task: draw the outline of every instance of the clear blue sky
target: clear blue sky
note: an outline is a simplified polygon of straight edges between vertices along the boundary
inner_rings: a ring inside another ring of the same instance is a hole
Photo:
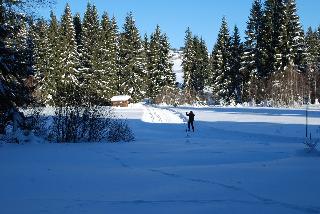
[[[105,10],[112,16],[113,14],[116,18],[121,31],[126,14],[130,11],[132,11],[142,37],[146,32],[149,36],[154,30],[156,25],[159,24],[163,32],[167,34],[172,47],[177,48],[183,46],[184,41],[185,29],[189,26],[194,34],[201,36],[205,39],[210,53],[215,42],[221,22],[222,17],[225,16],[228,22],[230,31],[233,31],[234,24],[238,26],[243,37],[246,26],[246,22],[249,15],[253,0],[89,0],[56,0],[57,3],[53,9],[59,18],[60,17],[67,2],[70,4],[73,13],[80,12],[82,18],[88,2],[96,5],[100,16]],[[310,26],[314,28],[320,25],[320,17],[319,13],[320,5],[320,0],[296,0],[299,14],[304,29]],[[47,17],[49,13],[49,8],[39,13]]]

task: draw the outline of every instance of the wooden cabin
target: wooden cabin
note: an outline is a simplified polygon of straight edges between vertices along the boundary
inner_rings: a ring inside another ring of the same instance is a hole
[[[111,100],[112,106],[117,107],[128,107],[129,103],[130,105],[131,100],[131,96],[127,95],[118,95],[120,96],[115,96],[111,98]]]

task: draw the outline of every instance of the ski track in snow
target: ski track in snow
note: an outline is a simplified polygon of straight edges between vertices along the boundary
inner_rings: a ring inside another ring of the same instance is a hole
[[[307,213],[320,213],[320,207],[307,207],[278,201],[260,196],[254,193],[252,193],[244,189],[235,186],[217,182],[215,181],[204,179],[194,178],[184,177],[177,174],[166,172],[161,170],[153,169],[148,170],[154,172],[155,172],[165,176],[170,176],[168,177],[183,179],[188,181],[193,182],[204,184],[218,185],[219,186],[236,192],[240,192],[252,197],[253,198],[257,200],[256,202],[252,201],[245,201],[245,203],[262,203],[265,205],[279,205],[285,208],[291,209],[304,212]],[[242,201],[234,200],[227,200],[230,202],[236,202],[238,203]],[[211,200],[215,202],[217,201],[215,200]],[[219,200],[222,201],[224,200]]]
[[[320,207],[316,206],[309,207],[307,206],[301,206],[284,202],[274,200],[274,199],[267,198],[251,192],[239,187],[211,180],[193,177],[187,177],[174,173],[168,172],[163,170],[151,168],[152,169],[143,169],[134,167],[127,163],[118,156],[115,156],[115,152],[107,153],[99,152],[95,152],[99,154],[104,154],[105,156],[110,157],[117,162],[118,162],[121,167],[126,168],[131,170],[146,171],[159,174],[163,176],[169,177],[175,179],[180,179],[185,181],[207,185],[213,185],[221,187],[235,192],[239,192],[248,196],[254,199],[256,201],[242,200],[236,200],[232,199],[228,200],[223,199],[203,200],[189,199],[191,200],[143,200],[121,201],[104,201],[86,200],[86,202],[110,203],[115,204],[153,204],[176,203],[187,203],[202,204],[221,203],[225,202],[230,203],[242,203],[250,205],[257,204],[261,204],[269,206],[280,206],[284,208],[302,212],[303,213],[317,214],[320,213]],[[81,199],[77,201],[82,201]]]
[[[67,199],[45,199],[41,198],[27,199],[24,200],[31,201],[60,201],[78,203],[89,203],[98,204],[96,203],[107,204],[121,205],[128,204],[193,204],[206,204],[229,203],[241,204],[254,205],[261,204],[265,206],[280,206],[287,209],[298,211],[303,213],[307,213],[314,214],[320,213],[320,207],[315,207],[301,206],[284,202],[277,201],[269,198],[266,198],[236,186],[218,182],[211,180],[193,177],[185,177],[181,175],[169,172],[164,171],[159,169],[143,169],[134,167],[127,163],[118,156],[115,156],[116,152],[112,151],[108,153],[101,152],[91,151],[97,154],[112,158],[114,161],[118,162],[121,167],[129,170],[142,171],[146,171],[159,174],[163,176],[169,177],[175,179],[180,179],[185,181],[207,185],[214,185],[219,186],[228,190],[241,193],[250,196],[255,200],[246,200],[224,199],[207,199],[201,200],[197,199],[181,200],[146,200],[142,199],[136,200],[101,200]]]
[[[165,109],[154,107],[149,105],[145,105],[144,108],[144,113],[142,117],[142,121],[150,123],[177,123],[175,124],[183,123],[184,121],[180,116],[175,114],[174,112],[167,109]]]

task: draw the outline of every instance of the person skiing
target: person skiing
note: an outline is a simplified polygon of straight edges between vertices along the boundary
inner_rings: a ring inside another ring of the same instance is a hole
[[[188,122],[188,131],[190,131],[190,124],[192,128],[193,133],[194,131],[194,123],[193,125],[195,115],[192,111],[188,112],[190,113],[186,112],[186,116],[188,116],[189,117]]]

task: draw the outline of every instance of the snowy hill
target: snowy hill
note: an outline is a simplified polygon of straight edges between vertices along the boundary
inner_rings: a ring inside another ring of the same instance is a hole
[[[175,51],[171,50],[170,53],[171,59],[171,63],[173,63],[173,71],[176,75],[176,81],[180,83],[181,84],[183,84],[183,78],[182,61],[182,51]]]
[[[0,144],[0,209],[2,214],[12,214],[55,213],[66,214],[93,213],[97,214],[112,213],[124,214],[131,213],[175,214],[179,213],[192,214],[199,213],[203,214],[258,213],[266,214],[273,213],[290,214],[297,213],[320,213],[319,197],[320,187],[319,152],[308,152],[304,150],[305,111],[297,109],[240,108],[164,108],[139,104],[124,108],[114,108],[116,114],[127,119],[136,136],[136,141],[132,143],[108,144],[103,143],[77,144],[37,144],[33,143],[21,145]],[[309,112],[309,129],[315,138],[319,136],[320,112],[318,108]],[[196,132],[186,134],[185,112],[192,110],[196,115]]]

